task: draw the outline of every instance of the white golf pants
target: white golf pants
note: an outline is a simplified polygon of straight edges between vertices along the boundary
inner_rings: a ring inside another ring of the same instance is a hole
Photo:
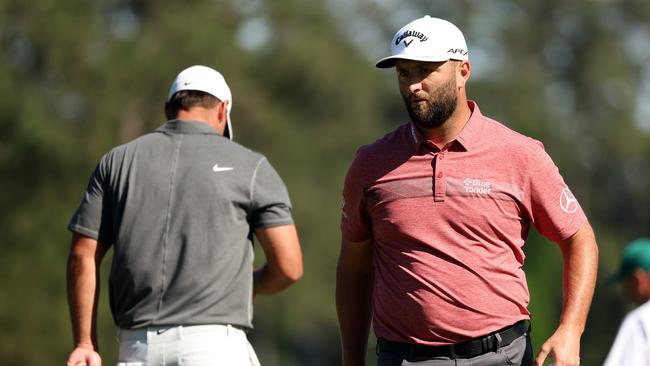
[[[118,366],[216,366],[220,365],[237,366],[260,366],[259,361],[243,330],[234,327],[230,325],[198,325],[194,326],[151,327],[133,330],[120,329],[119,334],[120,343],[119,350]]]

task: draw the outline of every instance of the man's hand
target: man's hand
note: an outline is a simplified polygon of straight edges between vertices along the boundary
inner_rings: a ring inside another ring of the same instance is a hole
[[[547,357],[550,357],[554,359],[553,366],[578,366],[580,362],[579,352],[580,350],[580,340],[581,332],[576,329],[570,329],[570,327],[566,327],[560,326],[556,331],[542,346],[535,360],[535,366],[542,366]]]
[[[101,359],[100,355],[91,348],[81,346],[77,346],[71,353],[67,362],[67,366],[101,366]]]

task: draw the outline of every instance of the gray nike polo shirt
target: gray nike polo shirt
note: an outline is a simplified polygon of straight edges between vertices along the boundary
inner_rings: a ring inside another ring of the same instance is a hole
[[[290,200],[285,185],[265,157],[219,135],[209,125],[199,122],[171,120],[153,132],[115,148],[103,156],[90,180],[85,196],[69,223],[70,230],[96,239],[106,245],[112,245],[114,251],[110,277],[110,305],[116,324],[126,329],[157,325],[228,324],[251,328],[252,314],[253,229],[292,224]]]

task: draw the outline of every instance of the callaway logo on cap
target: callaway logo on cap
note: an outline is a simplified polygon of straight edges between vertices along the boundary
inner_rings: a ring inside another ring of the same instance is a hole
[[[389,68],[394,66],[397,59],[403,59],[420,61],[437,62],[449,60],[468,60],[468,51],[464,37],[461,31],[453,24],[443,19],[435,18],[428,16],[414,20],[396,32],[391,43],[391,56],[380,59],[375,65],[379,68]]]

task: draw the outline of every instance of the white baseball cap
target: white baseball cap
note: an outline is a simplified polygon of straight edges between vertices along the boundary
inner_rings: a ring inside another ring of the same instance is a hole
[[[230,112],[232,108],[232,94],[222,74],[212,68],[200,65],[195,65],[181,71],[173,82],[169,91],[167,100],[169,101],[176,92],[187,90],[192,90],[201,91],[212,95],[223,102],[228,101],[226,108],[226,115],[227,125],[223,135],[233,140],[233,134],[230,116]]]
[[[397,59],[401,59],[432,62],[438,62],[450,60],[468,60],[468,49],[463,35],[459,28],[450,22],[443,19],[431,17],[427,15],[409,23],[396,32],[391,43],[391,51],[392,55],[381,59],[376,63],[376,67],[381,68],[387,68],[394,67]]]

